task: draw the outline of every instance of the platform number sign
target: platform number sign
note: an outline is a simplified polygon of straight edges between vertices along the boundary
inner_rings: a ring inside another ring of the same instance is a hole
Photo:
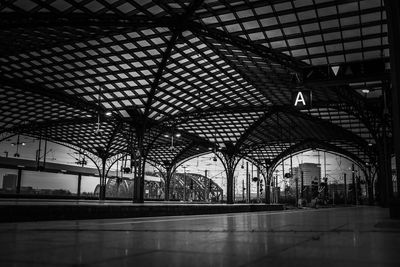
[[[311,108],[312,104],[312,92],[310,91],[306,91],[297,91],[292,93],[292,103],[295,108]]]

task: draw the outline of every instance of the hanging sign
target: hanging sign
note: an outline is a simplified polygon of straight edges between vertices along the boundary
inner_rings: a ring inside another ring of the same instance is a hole
[[[294,107],[299,108],[311,108],[312,104],[312,92],[308,90],[303,90],[305,91],[298,91],[292,92],[292,103]]]

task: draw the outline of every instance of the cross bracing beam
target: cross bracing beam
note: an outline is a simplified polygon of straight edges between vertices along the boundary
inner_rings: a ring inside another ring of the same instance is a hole
[[[29,14],[19,15],[10,13],[0,19],[0,29],[7,30],[14,28],[39,27],[77,27],[88,28],[89,26],[108,27],[116,27],[136,29],[144,28],[165,27],[172,28],[189,29],[193,32],[213,38],[221,42],[227,42],[239,48],[250,51],[262,57],[270,60],[275,63],[280,64],[292,70],[300,72],[305,63],[298,61],[291,57],[267,47],[255,43],[240,37],[235,37],[224,31],[208,27],[197,22],[189,21],[190,14],[183,19],[181,16],[169,17],[153,18],[146,16],[131,16],[126,18],[110,15],[100,15],[95,17],[86,15],[70,15],[38,14]]]
[[[249,8],[255,9],[260,7],[264,7],[269,5],[283,3],[287,3],[287,0],[258,0],[254,1],[243,1],[243,3],[236,3],[229,8],[225,6],[221,5],[219,1],[207,3],[208,8],[213,8],[213,13],[216,15],[221,15],[232,12],[232,8],[237,12],[250,9]],[[276,14],[271,13],[269,14],[264,14],[263,13],[264,17],[275,16],[282,16],[290,14],[302,12],[316,9],[327,8],[338,5],[336,1],[329,1],[320,3],[315,3],[312,5],[306,5],[294,8],[295,9],[287,9],[276,11]],[[197,17],[205,17],[209,15],[208,11],[204,10],[196,13]],[[339,4],[344,4],[348,3],[357,2],[357,0],[341,0]]]
[[[301,118],[332,130],[332,131],[337,133],[346,138],[346,139],[355,143],[362,147],[368,147],[368,142],[359,136],[348,130],[330,122],[326,120],[313,116],[300,112],[299,112],[293,108],[285,106],[275,106],[270,108],[267,112],[251,125],[240,138],[236,144],[236,150],[240,150],[241,147],[251,134],[265,121],[273,115],[279,113],[291,115],[295,117]]]
[[[94,123],[98,122],[96,117],[88,117],[86,118],[76,118],[68,119],[54,120],[50,120],[39,122],[34,122],[17,125],[14,126],[9,128],[5,128],[0,130],[0,133],[6,132],[15,133],[28,133],[31,131],[42,129],[45,129],[50,127],[68,125],[78,125],[83,124]]]
[[[138,15],[126,17],[105,14],[101,15],[92,16],[85,14],[58,14],[41,12],[41,13],[30,14],[8,13],[2,13],[0,20],[0,30],[8,30],[22,28],[24,29],[29,28],[46,28],[69,27],[78,28],[101,27],[111,27],[122,28],[141,29],[159,27],[172,27],[177,23],[175,18],[167,17],[151,17],[143,15]]]
[[[53,99],[58,101],[62,103],[75,108],[79,110],[88,112],[90,114],[98,114],[99,112],[103,113],[104,109],[94,103],[85,100],[81,98],[77,98],[74,96],[66,93],[61,90],[55,90],[47,88],[48,87],[28,83],[22,80],[13,79],[2,76],[0,76],[0,85],[6,86],[30,92],[35,94]]]
[[[160,81],[163,73],[164,71],[173,49],[177,40],[179,36],[179,32],[173,32],[173,34],[167,45],[167,47],[164,53],[156,74],[155,73],[154,79],[151,85],[151,88],[148,94],[148,100],[145,107],[144,117],[148,117],[153,100]]]
[[[148,100],[146,104],[144,115],[148,117],[153,100],[160,81],[174,47],[178,39],[181,35],[185,28],[185,26],[189,19],[196,10],[202,4],[204,0],[193,0],[189,5],[184,14],[175,18],[175,22],[174,27],[171,38],[168,42],[167,47],[164,53],[156,74],[155,75],[150,91],[148,94]]]
[[[179,113],[173,116],[168,117],[155,123],[158,124],[167,124],[172,122],[178,125],[187,122],[191,120],[204,118],[215,115],[222,114],[240,113],[261,112],[268,112],[274,109],[282,110],[291,109],[292,107],[285,105],[278,105],[272,106],[265,105],[261,106],[250,106],[226,107],[216,108],[200,111],[191,112],[183,113]],[[368,123],[366,124],[360,114],[349,109],[348,106],[338,103],[313,102],[313,108],[329,108],[334,109],[338,111],[343,111],[347,113],[352,115],[361,121],[367,126],[368,130],[373,131],[372,126]]]
[[[269,60],[274,63],[279,64],[288,69],[297,72],[301,72],[303,68],[307,66],[307,64],[303,62],[299,61],[292,57],[282,53],[278,52],[275,50],[248,40],[241,37],[234,36],[222,30],[212,28],[197,22],[191,21],[188,25],[188,29],[197,34],[202,35],[206,37],[210,37],[220,42],[224,43],[228,43],[236,47],[244,50],[249,51],[261,57]]]

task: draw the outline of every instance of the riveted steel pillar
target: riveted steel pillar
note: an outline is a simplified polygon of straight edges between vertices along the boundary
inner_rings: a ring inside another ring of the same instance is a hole
[[[164,193],[165,191],[164,199],[165,201],[169,201],[170,197],[170,185],[172,177],[173,171],[172,172],[172,167],[168,166],[166,168],[166,173],[164,179],[165,177],[165,186]]]
[[[388,31],[389,41],[390,57],[391,79],[392,85],[391,89],[392,107],[392,120],[394,155],[395,153],[397,176],[397,198],[399,198],[400,186],[399,179],[398,179],[400,171],[400,74],[399,76],[400,68],[400,53],[399,49],[400,45],[400,1],[394,0],[385,0],[384,4],[386,8]]]
[[[106,176],[105,178],[106,172],[106,158],[102,158],[101,160],[102,162],[100,176],[100,185],[99,196],[99,200],[105,200],[106,192]]]
[[[138,203],[144,203],[144,171],[145,163],[144,136],[145,130],[144,125],[139,125],[136,130],[136,136],[137,146],[135,151],[133,151],[132,155],[134,170],[134,181],[133,202]]]

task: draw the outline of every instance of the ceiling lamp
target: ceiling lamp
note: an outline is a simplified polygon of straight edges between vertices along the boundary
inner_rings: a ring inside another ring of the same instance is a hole
[[[362,89],[362,93],[367,94],[371,91],[368,89]]]
[[[110,111],[108,111],[104,114],[107,116],[111,116],[112,114],[112,112]]]

